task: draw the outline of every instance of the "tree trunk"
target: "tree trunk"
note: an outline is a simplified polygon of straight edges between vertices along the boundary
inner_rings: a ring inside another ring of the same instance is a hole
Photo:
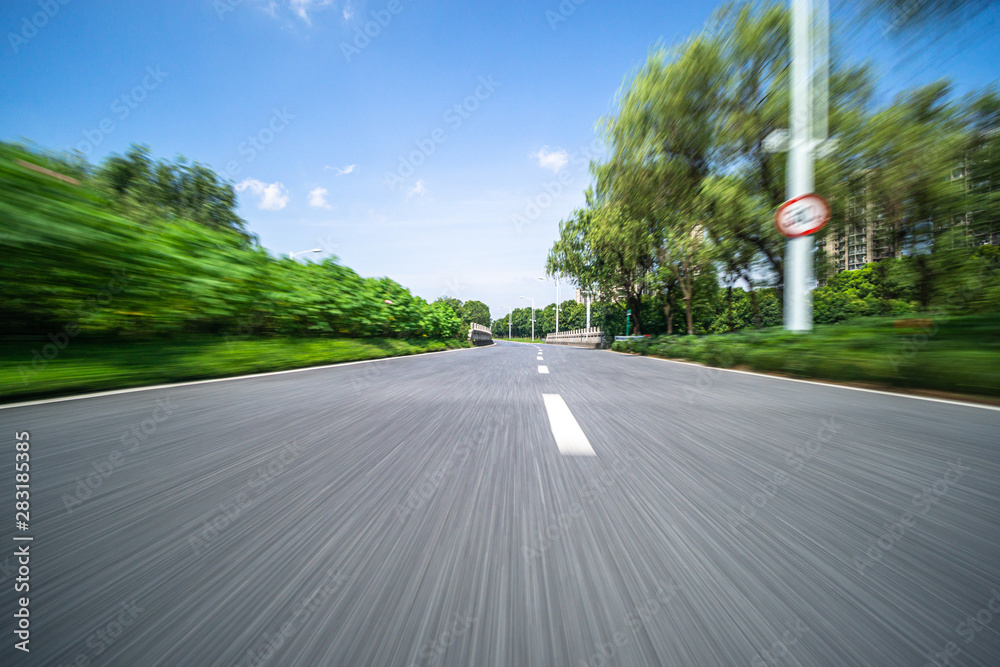
[[[672,320],[671,313],[671,303],[668,298],[664,303],[663,309],[666,322],[667,330],[666,332],[668,336],[673,334]]]
[[[690,273],[688,263],[685,259],[683,266],[683,275],[679,280],[679,284],[685,304],[687,327],[687,335],[693,335],[693,320],[692,311],[693,289],[693,277]]]
[[[733,289],[731,281],[727,287],[727,311],[728,329],[730,333],[734,332],[736,328],[734,318],[732,297]]]
[[[640,317],[641,301],[641,296],[637,298],[633,297],[629,297],[626,301],[627,306],[632,312],[631,320],[633,321],[634,329],[633,335],[641,335],[641,321]]]

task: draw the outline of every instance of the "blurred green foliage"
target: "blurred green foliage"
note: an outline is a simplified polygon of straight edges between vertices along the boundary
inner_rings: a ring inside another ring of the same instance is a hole
[[[79,340],[68,346],[52,361],[27,358],[23,342],[0,342],[0,401],[93,391],[297,368],[316,365],[438,351],[468,346],[467,342],[456,340],[406,340],[386,338],[350,338],[280,337],[227,340],[218,336],[187,336],[175,338],[141,341]]]
[[[779,311],[783,296],[785,238],[776,229],[772,217],[786,197],[786,155],[771,139],[789,124],[789,8],[787,3],[726,2],[701,31],[670,47],[654,46],[642,66],[626,77],[612,113],[598,123],[607,147],[602,159],[591,164],[593,188],[587,192],[585,206],[563,220],[546,262],[548,274],[568,277],[580,287],[613,296],[631,311],[634,333],[731,331],[748,325],[769,326],[775,296]],[[857,317],[934,309],[949,312],[998,312],[996,255],[973,246],[1000,242],[1000,95],[994,86],[957,98],[946,80],[903,91],[887,105],[879,101],[875,68],[834,57],[830,62],[827,108],[829,138],[816,153],[815,188],[831,204],[831,221],[815,238],[842,240],[845,255],[854,247],[849,235],[870,226],[865,258],[902,257],[875,271],[833,278],[815,294],[815,322],[830,323]],[[878,12],[909,12],[925,21],[984,3],[901,3],[884,1]],[[818,252],[817,277],[827,279],[835,268]],[[720,318],[719,289],[725,292],[724,316]],[[749,287],[750,299],[738,293],[736,285]]]
[[[461,320],[446,304],[430,304],[388,278],[363,278],[331,258],[314,264],[273,257],[259,247],[236,213],[232,187],[203,166],[152,160],[145,148],[133,148],[124,156],[114,156],[98,169],[65,157],[10,144],[0,144],[0,243],[0,336],[41,337],[59,335],[136,340],[206,334],[224,335],[227,340],[274,336],[384,337],[406,339],[464,339]]]
[[[845,324],[820,325],[808,336],[786,332],[778,328],[708,336],[664,336],[613,343],[614,350],[699,362],[716,367],[735,367],[807,377],[856,382],[871,382],[895,386],[972,394],[1000,396],[1000,314],[961,316],[936,316],[932,318],[870,318]]]

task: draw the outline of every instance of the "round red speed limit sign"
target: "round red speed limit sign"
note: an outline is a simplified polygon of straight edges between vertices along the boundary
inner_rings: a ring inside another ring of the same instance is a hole
[[[793,198],[787,201],[778,208],[775,215],[775,223],[778,231],[787,237],[794,238],[814,233],[823,227],[827,222],[830,216],[830,211],[827,202],[819,195],[811,193]]]

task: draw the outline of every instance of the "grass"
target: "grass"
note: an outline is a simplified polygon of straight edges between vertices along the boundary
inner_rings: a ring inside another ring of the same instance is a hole
[[[529,337],[522,338],[518,337],[509,338],[503,337],[503,338],[494,336],[494,340],[501,340],[517,342],[528,343],[540,343],[544,342],[544,337],[537,337],[534,341]]]
[[[712,366],[742,368],[801,377],[1000,397],[1000,315],[956,317],[928,316],[917,318],[870,318],[842,324],[816,326],[813,334],[795,334],[776,329],[701,336],[662,336],[645,340],[615,342],[613,350],[699,362]]]
[[[212,378],[290,369],[341,362],[400,356],[469,346],[467,342],[455,340],[343,339],[293,338],[250,339],[227,342],[219,337],[204,337],[175,341],[120,342],[73,340],[60,351],[46,340],[0,342],[0,402],[82,393],[180,381]],[[40,356],[47,353],[51,356],[54,350],[59,352],[49,361]]]

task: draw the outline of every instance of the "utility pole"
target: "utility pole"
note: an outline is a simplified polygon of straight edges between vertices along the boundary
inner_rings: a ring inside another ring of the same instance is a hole
[[[817,144],[826,139],[827,77],[828,66],[827,35],[828,0],[790,0],[791,4],[791,112],[787,177],[787,196],[789,200],[812,193],[814,188],[814,151]],[[787,240],[785,260],[784,309],[785,328],[790,331],[807,332],[812,330],[813,239],[810,233]],[[814,1],[819,11],[813,15]],[[815,20],[816,27],[815,43],[813,25]]]
[[[559,283],[559,277],[557,273],[554,277],[555,281],[556,292],[555,313],[555,333],[559,333],[559,320],[560,304],[559,300],[560,296]],[[546,277],[538,277],[537,279],[544,282]]]
[[[555,317],[555,333],[559,333],[559,321],[560,301],[559,278],[556,274],[555,279],[556,294]]]
[[[508,327],[509,331],[508,336],[509,340],[512,336],[512,307],[501,304],[501,307],[507,307],[509,311],[508,316]]]
[[[534,301],[533,297],[520,296],[519,299],[530,300],[531,304],[531,339],[533,343],[534,341],[535,317],[535,312]]]

